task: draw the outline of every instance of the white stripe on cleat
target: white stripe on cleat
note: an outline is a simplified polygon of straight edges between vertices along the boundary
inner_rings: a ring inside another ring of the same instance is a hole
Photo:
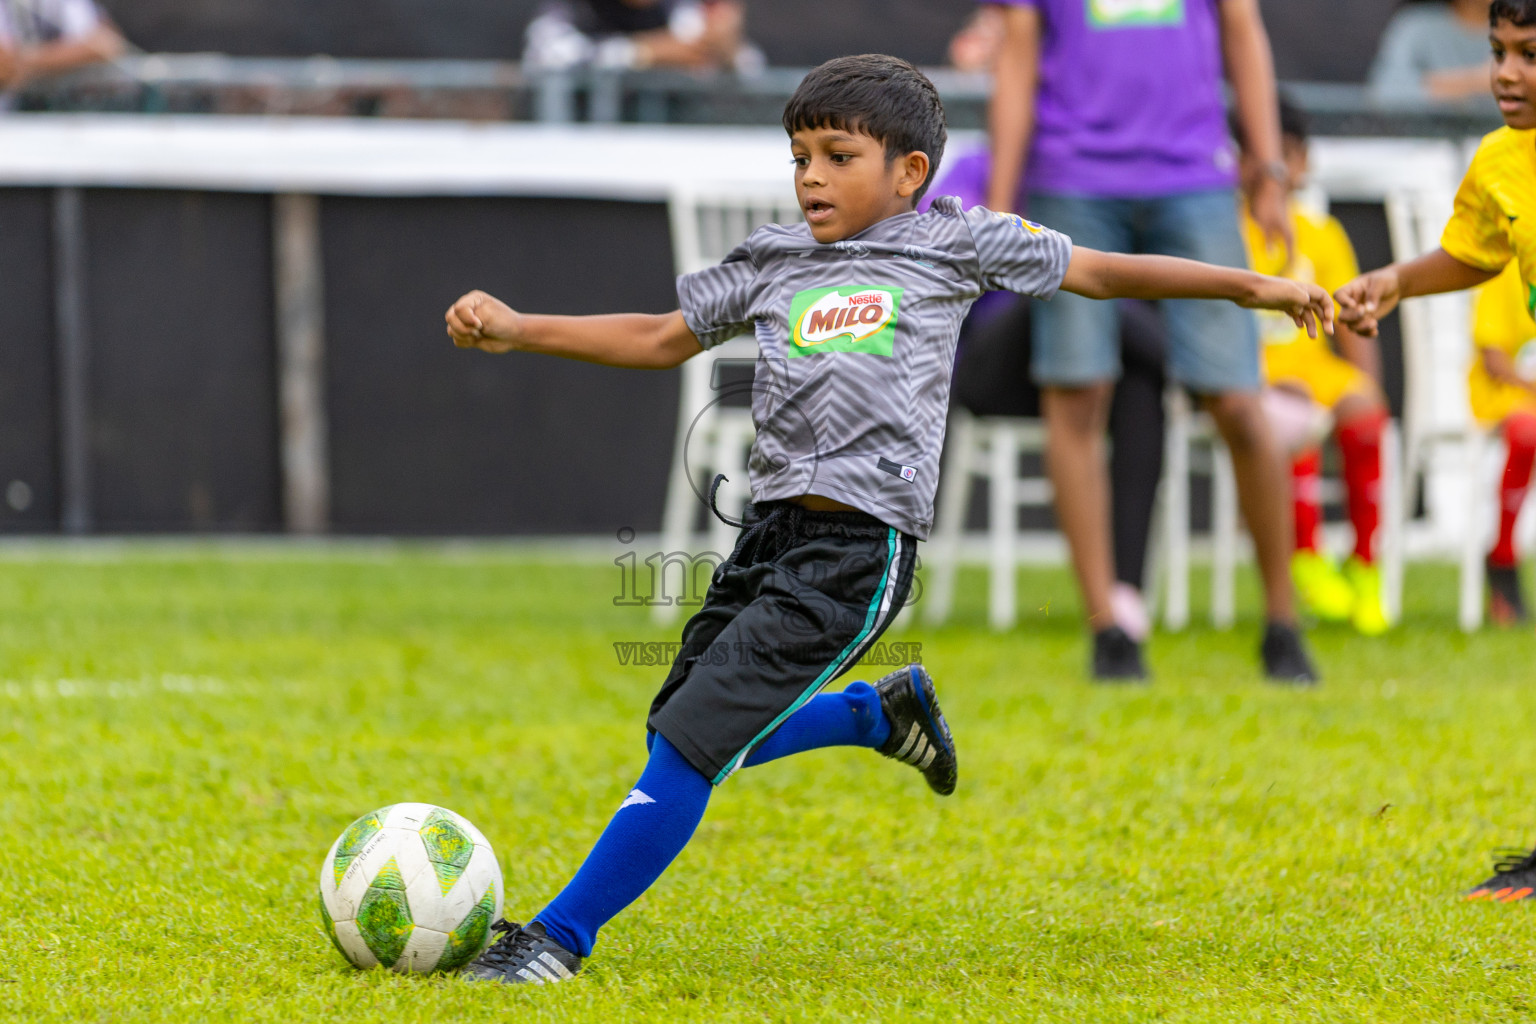
[[[559,981],[568,980],[574,976],[571,971],[550,953],[546,951],[540,954],[540,959],[552,969],[555,976],[551,980]]]

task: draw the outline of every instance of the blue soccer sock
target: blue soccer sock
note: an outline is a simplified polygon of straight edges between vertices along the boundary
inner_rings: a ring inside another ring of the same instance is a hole
[[[692,766],[666,738],[656,734],[646,768],[572,880],[536,918],[557,943],[584,957],[591,953],[598,930],[642,894],[659,878],[690,840],[705,812],[712,787],[709,779]]]
[[[852,683],[843,692],[821,694],[813,698],[793,714],[745,760],[745,767],[753,767],[784,757],[829,746],[860,746],[878,749],[888,741],[890,725],[882,710],[878,693],[870,684],[861,681]]]

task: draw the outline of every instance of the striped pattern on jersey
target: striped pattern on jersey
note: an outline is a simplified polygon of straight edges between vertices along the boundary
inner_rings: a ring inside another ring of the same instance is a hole
[[[678,278],[679,305],[691,330],[706,349],[742,334],[754,334],[759,348],[752,403],[757,436],[748,462],[754,502],[816,494],[842,501],[922,540],[930,533],[957,335],[971,304],[986,290],[1010,290],[1048,300],[1059,287],[1071,256],[1070,239],[1020,218],[976,207],[965,211],[954,197],[941,197],[924,213],[905,213],[880,222],[852,238],[825,245],[815,241],[806,225],[760,227],[718,266]]]

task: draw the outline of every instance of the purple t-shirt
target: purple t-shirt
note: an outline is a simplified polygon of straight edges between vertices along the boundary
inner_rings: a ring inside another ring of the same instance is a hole
[[[988,0],[1038,9],[1042,23],[1042,49],[1035,130],[1025,175],[1025,187],[1048,192],[1110,197],[1147,197],[1234,185],[1235,158],[1225,119],[1218,0]]]

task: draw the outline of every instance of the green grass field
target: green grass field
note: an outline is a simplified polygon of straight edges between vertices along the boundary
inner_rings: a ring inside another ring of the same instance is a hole
[[[907,629],[936,676],[961,752],[961,789],[948,801],[931,796],[916,772],[862,750],[824,751],[738,774],[716,796],[697,838],[656,888],[610,926],[578,982],[551,988],[509,988],[350,969],[321,935],[314,892],[318,866],[330,842],[355,815],[400,799],[438,802],[465,814],[489,835],[508,874],[508,916],[532,914],[567,878],[644,764],[643,716],[662,672],[619,665],[613,642],[669,638],[638,611],[614,607],[615,567],[541,564],[507,549],[129,547],[125,553],[43,547],[0,555],[0,1016],[20,1021],[624,1021],[629,1020],[1508,1021],[1536,1019],[1536,938],[1528,905],[1464,904],[1456,893],[1486,874],[1490,847],[1536,841],[1536,811],[1526,773],[1536,762],[1536,636],[1454,631],[1454,573],[1431,566],[1411,573],[1406,626],[1380,642],[1319,628],[1312,637],[1327,683],[1314,693],[1272,688],[1257,677],[1256,623],[1153,640],[1153,687],[1095,688],[1083,680],[1086,650],[1065,571],[1021,573],[1026,623],[1008,636],[984,631],[980,580],[969,580],[959,623],[943,630]]]

